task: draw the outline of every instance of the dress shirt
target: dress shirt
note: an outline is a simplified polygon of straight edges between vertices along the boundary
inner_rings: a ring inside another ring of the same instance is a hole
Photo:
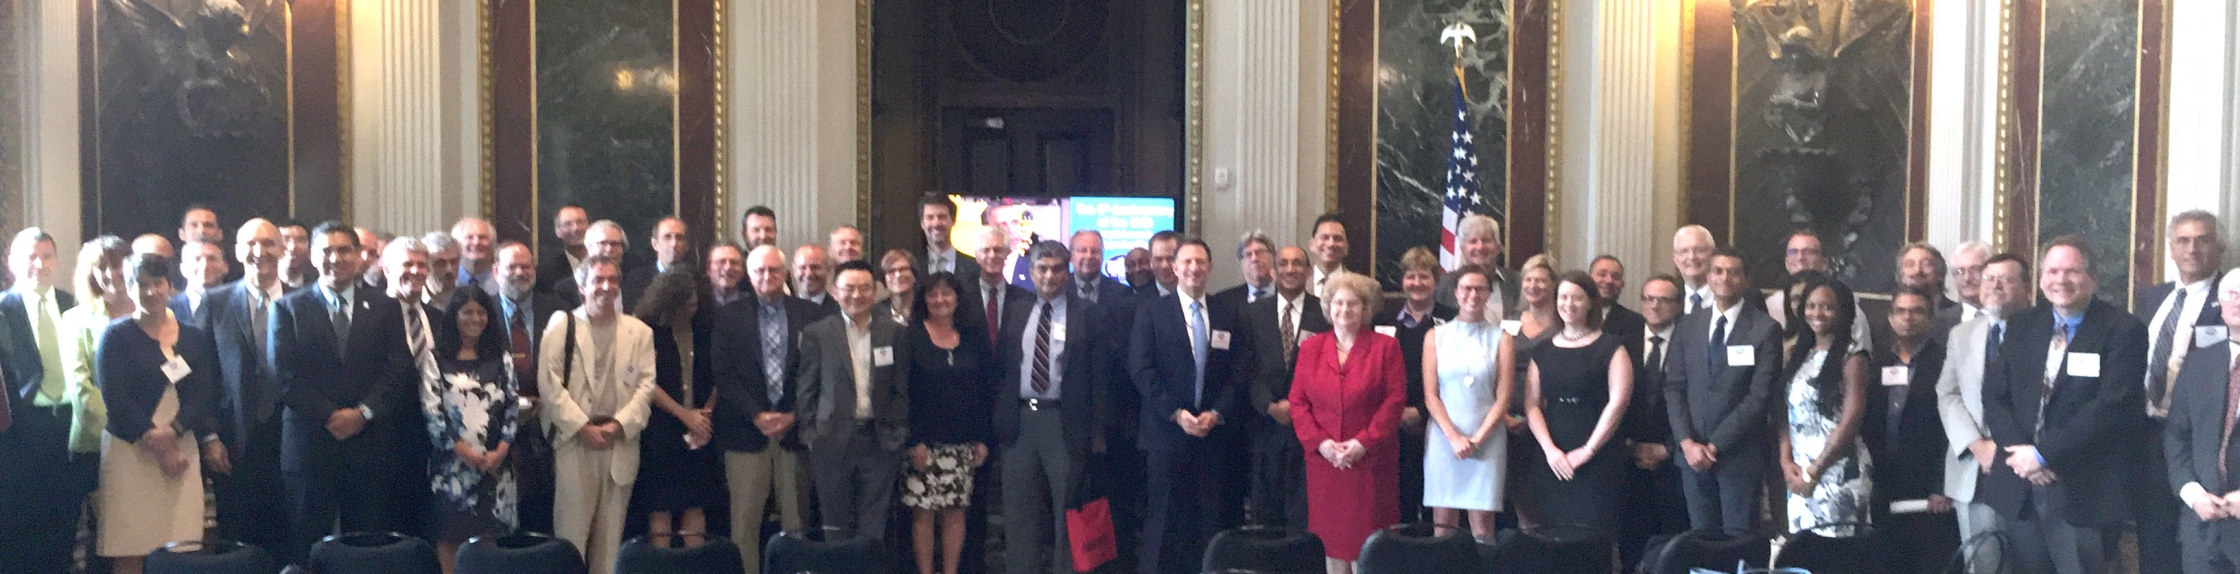
[[[1747,303],[1739,300],[1732,306],[1723,310],[1717,310],[1717,304],[1715,300],[1707,299],[1707,305],[1719,314],[1706,322],[1707,336],[1719,332],[1721,328],[1720,318],[1725,318],[1724,329],[1726,336],[1731,339],[1736,329],[1740,311]],[[1715,353],[1723,353],[1724,349],[1711,349]],[[1722,341],[1721,344],[1731,344]]]
[[[1657,357],[1664,363],[1670,363],[1670,348],[1673,343],[1673,335],[1677,321],[1660,329],[1649,327],[1644,327],[1644,362],[1651,356]],[[1649,369],[1660,371],[1664,370],[1665,365],[1661,363],[1654,365],[1646,365]],[[1654,341],[1661,338],[1662,342],[1658,343]],[[1662,355],[1657,354],[1659,350],[1663,351]]]
[[[2189,482],[2182,487],[2179,493],[2180,499],[2190,507],[2207,498],[2215,495],[2209,493],[2199,482]],[[2228,356],[2232,364],[2228,364],[2228,373],[2236,364],[2240,364],[2240,341],[2228,341]]]
[[[979,301],[983,306],[992,302],[995,306],[997,319],[1000,321],[1004,314],[1008,301],[1005,300],[1010,284],[1005,282],[999,282],[993,285],[988,284],[983,277],[981,281],[976,279],[975,284],[978,288],[981,297]],[[987,325],[991,332],[1000,328],[1000,325]],[[978,313],[985,314],[986,310],[982,308],[969,310]]]
[[[354,319],[354,310],[353,306],[355,286],[347,287],[338,291],[320,285],[319,290],[329,307],[330,315],[334,309],[339,308],[344,317]]]
[[[1341,266],[1332,271],[1326,271],[1318,267],[1313,267],[1311,281],[1309,285],[1311,291],[1316,294],[1318,298],[1326,298],[1327,281],[1331,278],[1350,272]]]
[[[830,293],[819,293],[811,296],[802,296],[801,298],[812,303],[822,306],[828,297]]]
[[[1299,336],[1302,324],[1304,309],[1304,290],[1300,294],[1288,298],[1284,297],[1279,293],[1275,295],[1278,299],[1277,306],[1279,313],[1285,313],[1288,309],[1289,323],[1292,327],[1292,333],[1293,341],[1299,341],[1303,339]],[[1278,325],[1283,324],[1280,316]]]
[[[1984,310],[1980,306],[1961,301],[1960,304],[1962,310],[1960,322],[1966,322],[1972,320],[1976,317],[1984,314]]]
[[[1707,283],[1705,285],[1689,290],[1681,295],[1681,300],[1684,305],[1689,304],[1690,298],[1696,298],[1699,303],[1685,307],[1683,313],[1692,313],[1702,308],[1715,306],[1715,297]]]
[[[1193,385],[1196,390],[1191,405],[1194,409],[1202,399],[1205,373],[1203,369],[1209,358],[1212,350],[1211,342],[1213,331],[1210,327],[1211,311],[1206,294],[1202,293],[1195,297],[1177,291],[1175,293],[1179,304],[1177,310],[1182,315],[1186,329],[1185,336],[1190,337],[1190,330],[1201,327],[1205,329],[1208,343],[1201,352],[1193,342],[1192,346],[1198,368]],[[1197,313],[1192,312],[1192,305],[1197,305]],[[1207,324],[1201,325],[1201,318]]]
[[[188,302],[188,310],[192,313],[199,313],[203,302],[207,293],[207,287],[198,286],[188,289],[183,293]]]
[[[1426,309],[1419,313],[1403,304],[1401,309],[1396,316],[1396,321],[1400,327],[1411,329],[1417,328],[1425,321],[1436,321],[1432,314],[1432,309]]]
[[[1022,358],[1020,365],[1019,396],[1023,398],[1035,398],[1047,400],[1061,400],[1062,396],[1063,363],[1061,359],[1066,343],[1067,297],[1060,296],[1052,299],[1036,299],[1029,311],[1025,328],[1021,338]],[[1051,309],[1048,356],[1050,360],[1047,374],[1049,386],[1046,393],[1035,393],[1032,384],[1042,309],[1046,303]]]
[[[843,312],[842,315],[854,380],[855,394],[853,409],[855,418],[861,421],[869,421],[872,416],[871,388],[872,350],[869,325],[859,324],[850,316]]]
[[[1269,285],[1259,286],[1246,285],[1247,292],[1247,303],[1249,304],[1274,294],[1274,290],[1272,280]]]
[[[783,299],[770,299],[756,298],[759,333],[763,339],[763,348],[758,350],[761,354],[759,361],[765,375],[766,387],[766,397],[774,409],[783,397],[784,362],[792,347],[789,337],[788,318]]]
[[[63,406],[68,404],[68,394],[65,379],[66,366],[61,362],[60,333],[64,330],[59,305],[51,285],[18,290],[23,296],[39,357],[43,365],[44,378],[39,385],[39,391],[32,399],[34,406],[45,407]]]
[[[2157,369],[2164,369],[2165,395],[2161,397],[2148,397],[2150,416],[2160,418],[2167,413],[2167,402],[2175,385],[2179,366],[2192,346],[2193,327],[2203,308],[2213,307],[2210,280],[2204,279],[2175,289],[2157,304],[2157,311],[2148,325],[2149,345],[2148,357],[2150,363],[2164,352],[2159,348],[2163,341],[2154,340],[2171,321],[2177,321],[2169,340],[2168,361],[2163,365],[2149,364],[2147,376],[2142,384],[2151,385]],[[2186,309],[2172,309],[2181,292],[2185,298]]]
[[[944,272],[955,273],[958,256],[958,252],[952,245],[939,250],[929,248],[927,252],[927,264],[926,268],[929,275],[934,272]]]

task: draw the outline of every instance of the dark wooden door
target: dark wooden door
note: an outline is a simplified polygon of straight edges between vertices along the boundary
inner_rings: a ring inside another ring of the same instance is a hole
[[[1047,197],[1115,195],[1114,114],[1107,108],[949,108],[944,110],[940,168],[944,188],[960,195],[994,197],[1042,196]]]

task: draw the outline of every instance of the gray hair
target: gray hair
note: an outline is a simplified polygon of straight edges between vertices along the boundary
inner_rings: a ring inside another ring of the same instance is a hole
[[[2217,286],[2217,294],[2221,296],[2230,296],[2235,293],[2240,291],[2240,269],[2236,269],[2225,273]]]
[[[755,247],[746,254],[745,260],[748,268],[752,269],[754,261],[761,259],[766,253],[771,254],[775,254],[780,262],[780,267],[789,267],[789,261],[786,253],[781,249],[773,245],[760,245]]]
[[[1008,244],[1011,239],[1008,232],[1000,226],[993,225],[989,225],[981,228],[976,238],[980,240],[983,246],[994,244]]]
[[[618,239],[622,242],[626,248],[629,244],[628,237],[622,226],[612,220],[607,220],[603,219],[594,222],[585,229],[587,234],[592,230],[604,227],[609,228]]]
[[[1244,258],[1247,248],[1252,244],[1256,243],[1260,244],[1272,254],[1277,249],[1271,238],[1263,231],[1259,229],[1254,229],[1242,234],[1236,246],[1236,256],[1240,259]]]
[[[429,253],[445,252],[458,248],[457,242],[450,235],[440,232],[429,232],[420,236],[419,241]]]
[[[1457,235],[1458,239],[1466,239],[1474,237],[1486,237],[1498,240],[1500,233],[1500,223],[1496,220],[1483,214],[1473,214],[1464,217],[1460,223]]]
[[[619,273],[620,267],[620,259],[600,255],[589,257],[582,261],[572,273],[576,282],[576,287],[580,289],[589,283],[595,272],[594,268],[600,265],[605,265],[615,267]]]
[[[1987,242],[1980,240],[1969,240],[1961,243],[1956,246],[1953,251],[1954,258],[1962,253],[1973,252],[1983,254],[1987,260],[1992,252],[1992,246]]]
[[[2188,222],[2202,224],[2212,235],[2220,232],[2218,219],[2216,215],[2204,210],[2195,209],[2173,215],[2167,229],[2174,230],[2179,224]]]
[[[393,255],[401,255],[407,253],[417,253],[424,256],[428,255],[428,251],[421,240],[407,236],[396,238],[385,243],[381,256],[384,260]]]
[[[1070,260],[1070,251],[1066,246],[1053,240],[1044,240],[1033,244],[1029,247],[1028,256],[1029,265],[1044,258],[1056,258],[1062,261]]]

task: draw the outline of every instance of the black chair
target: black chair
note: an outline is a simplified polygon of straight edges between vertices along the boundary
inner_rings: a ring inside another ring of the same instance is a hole
[[[1373,534],[1365,541],[1358,562],[1358,574],[1480,574],[1487,571],[1488,566],[1480,556],[1477,545],[1469,532],[1454,527],[1425,523],[1411,523],[1387,527]]]
[[[1215,535],[1209,543],[1200,568],[1207,573],[1240,570],[1270,574],[1314,574],[1326,571],[1324,559],[1327,555],[1324,544],[1318,536],[1308,532],[1291,533],[1281,529],[1260,526],[1247,526],[1221,532]]]
[[[279,568],[264,550],[255,546],[233,541],[213,540],[209,541],[181,541],[169,543],[151,552],[146,558],[143,570],[148,574],[273,574]]]
[[[505,574],[527,572],[555,574],[582,574],[588,571],[581,554],[569,541],[541,533],[523,533],[474,537],[459,547],[456,559],[454,574]]]
[[[1643,562],[1637,569],[1638,574],[1689,574],[1695,567],[1728,572],[1739,564],[1761,568],[1767,566],[1771,554],[1770,542],[1766,537],[1757,535],[1731,536],[1717,531],[1690,531],[1678,534],[1647,552]]]
[[[2012,562],[2004,558],[2012,555],[2004,534],[1998,531],[1991,531],[1980,534],[1965,542],[1952,556],[1943,572],[1963,574],[2009,574],[2015,572]]]
[[[1495,548],[1493,570],[1507,572],[1577,573],[1607,574],[1615,567],[1614,548],[1608,536],[1583,527],[1551,525],[1527,530],[1500,538]]]
[[[699,546],[687,548],[665,548],[653,546],[644,535],[626,541],[618,550],[614,565],[616,574],[741,574],[745,571],[738,546],[724,537],[704,536],[705,542]],[[694,533],[679,532],[674,535],[680,538]]]
[[[838,573],[873,572],[885,564],[884,553],[878,541],[857,537],[845,529],[834,527],[824,527],[819,529],[796,532],[782,532],[770,538],[764,548],[764,564],[762,570],[765,574]]]
[[[1864,525],[1844,523],[1820,527],[1816,529],[1852,528],[1855,535],[1846,537],[1828,537],[1808,529],[1791,535],[1774,560],[1774,566],[1797,568],[1820,574],[1872,574],[1884,571],[1879,541],[1874,530]]]
[[[328,536],[312,546],[309,554],[308,569],[319,574],[440,574],[440,565],[434,548],[424,540],[398,533],[359,532]]]

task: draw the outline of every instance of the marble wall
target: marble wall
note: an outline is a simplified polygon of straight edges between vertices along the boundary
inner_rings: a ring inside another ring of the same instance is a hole
[[[1456,21],[1471,25],[1479,39],[1462,53],[1477,163],[1480,201],[1476,211],[1506,222],[1507,191],[1510,13],[1508,0],[1380,0],[1376,58],[1376,147],[1374,273],[1387,289],[1399,289],[1400,257],[1413,246],[1439,247],[1442,209],[1454,119],[1455,51],[1439,42],[1442,30]],[[1367,230],[1353,230],[1353,237],[1373,237]],[[1357,241],[1354,249],[1368,248]]]
[[[2140,9],[2139,0],[2075,0],[2045,3],[2041,76],[2037,233],[2041,242],[2065,234],[2081,234],[2096,254],[2094,269],[2104,298],[2121,305],[2129,303],[2131,241],[2135,211],[2135,148]]]
[[[535,9],[536,221],[550,221],[560,206],[574,202],[599,218],[619,222],[633,239],[632,253],[650,254],[643,240],[658,220],[676,211],[676,120],[678,82],[674,45],[676,19],[671,0],[540,0]],[[544,248],[557,248],[557,241],[550,233],[541,233]]]
[[[28,34],[11,33],[0,36],[0,134],[25,134],[22,112],[26,98],[27,79],[24,75]],[[0,234],[10,234],[23,225],[25,189],[23,172],[27,138],[8,137],[0,139]],[[16,31],[26,29],[24,15],[15,3],[0,2],[0,30]],[[5,279],[5,272],[0,270],[0,279]]]

